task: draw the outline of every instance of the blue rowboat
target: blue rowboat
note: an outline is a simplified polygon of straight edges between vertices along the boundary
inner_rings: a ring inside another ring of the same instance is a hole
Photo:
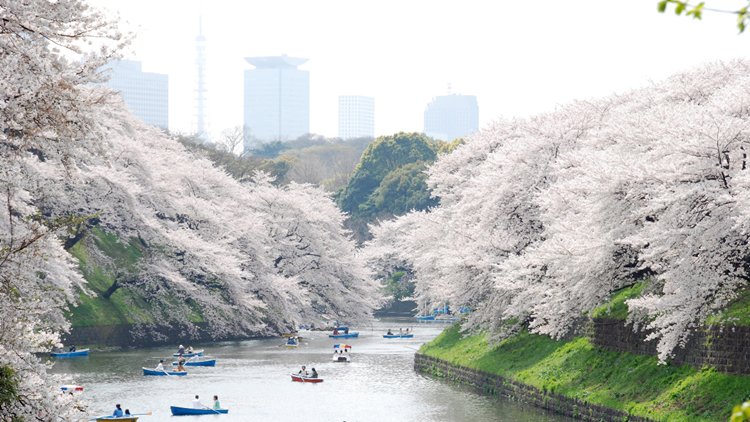
[[[60,358],[74,357],[87,356],[89,355],[89,349],[82,349],[72,352],[52,352],[49,354],[53,357]]]
[[[197,350],[192,353],[184,353],[183,352],[182,357],[186,357],[203,356],[204,352],[204,351],[202,348],[201,350]],[[178,357],[181,355],[178,353],[173,353],[173,357]]]
[[[327,337],[332,338],[356,338],[360,335],[359,334],[358,332],[351,332],[347,334],[339,334],[333,335],[335,334],[331,334]]]
[[[209,359],[211,360],[193,361],[188,361],[184,362],[184,366],[209,366],[213,367],[216,363],[216,359]],[[173,360],[172,365],[177,367],[178,363],[178,362]]]
[[[435,316],[433,315],[424,315],[420,316],[416,316],[415,318],[419,321],[431,321],[435,320]]]
[[[383,338],[391,339],[396,338],[412,338],[415,336],[412,334],[394,334],[390,335],[386,334],[387,335],[383,335]]]
[[[187,408],[174,406],[170,406],[171,412],[173,416],[196,415],[224,414],[228,414],[228,409],[220,409],[216,410],[210,409],[201,409]]]
[[[145,376],[166,376],[170,375],[177,376],[183,376],[187,375],[187,372],[181,372],[169,371],[171,372],[161,371],[147,368],[143,367],[145,368],[142,368],[144,377]]]

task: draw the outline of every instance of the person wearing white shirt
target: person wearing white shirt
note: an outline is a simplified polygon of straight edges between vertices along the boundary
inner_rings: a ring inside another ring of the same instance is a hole
[[[195,395],[195,399],[193,400],[192,405],[194,409],[205,409],[206,407],[201,403],[199,399],[199,395]]]
[[[158,365],[157,365],[155,369],[156,371],[160,371],[164,372],[163,360],[164,359],[160,360]]]

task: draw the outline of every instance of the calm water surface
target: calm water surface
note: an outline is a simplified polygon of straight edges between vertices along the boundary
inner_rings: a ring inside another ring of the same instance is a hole
[[[304,338],[298,350],[283,347],[283,339],[256,340],[195,345],[206,349],[206,354],[217,359],[217,367],[187,367],[189,374],[184,377],[166,377],[142,376],[141,367],[155,367],[160,357],[171,364],[173,349],[167,347],[93,353],[87,358],[64,359],[57,362],[51,371],[65,376],[66,382],[83,385],[92,416],[111,413],[116,402],[136,413],[152,411],[152,416],[144,416],[138,422],[168,421],[172,422],[295,421],[563,421],[567,419],[499,399],[482,396],[468,389],[416,374],[413,369],[413,355],[420,345],[434,338],[445,326],[430,324],[416,324],[410,319],[374,321],[371,326],[354,328],[361,333],[358,339],[330,340],[325,332],[302,332]],[[194,394],[200,395],[202,403],[209,405],[213,395],[218,395],[223,407],[231,410],[226,415],[172,417],[169,409],[171,405],[189,407]],[[298,370],[301,365],[316,368],[324,382],[317,384],[291,382],[289,373]],[[352,345],[352,363],[332,363],[332,345],[340,340]],[[413,339],[382,339],[386,329],[412,326],[415,334]]]

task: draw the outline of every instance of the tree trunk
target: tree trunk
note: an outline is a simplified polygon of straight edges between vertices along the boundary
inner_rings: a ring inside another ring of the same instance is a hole
[[[101,296],[106,299],[109,299],[114,292],[120,287],[119,279],[115,279],[113,283]]]

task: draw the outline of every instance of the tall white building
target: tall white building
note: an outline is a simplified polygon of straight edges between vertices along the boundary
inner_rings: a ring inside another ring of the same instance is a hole
[[[119,60],[106,65],[110,70],[110,79],[105,85],[120,93],[128,109],[137,117],[146,123],[164,129],[168,129],[168,106],[169,102],[168,75],[142,71],[141,62],[128,60]]]
[[[450,141],[456,138],[463,137],[472,134],[478,130],[478,106],[476,96],[452,94],[451,95],[439,96],[435,97],[427,106],[424,113],[424,130],[425,134],[436,139]]]
[[[244,110],[245,150],[251,149],[265,142],[294,140],[300,136],[309,133],[309,71],[297,69],[308,59],[284,56],[256,57],[246,58],[247,62],[256,68],[244,71]]]
[[[363,96],[339,96],[338,121],[338,136],[343,139],[348,139],[364,137],[374,137],[374,98]]]

